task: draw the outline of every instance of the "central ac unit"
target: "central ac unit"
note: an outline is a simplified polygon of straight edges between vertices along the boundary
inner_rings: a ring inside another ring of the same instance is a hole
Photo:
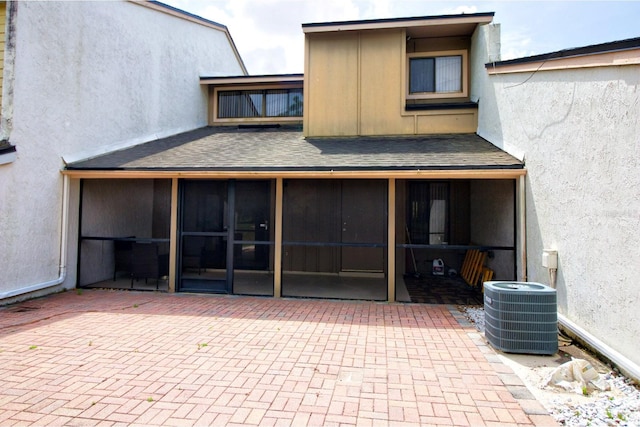
[[[510,282],[490,281],[484,283],[485,336],[492,346],[502,351],[512,353],[553,354],[558,351],[557,326],[557,301],[556,290],[543,284],[528,282]]]

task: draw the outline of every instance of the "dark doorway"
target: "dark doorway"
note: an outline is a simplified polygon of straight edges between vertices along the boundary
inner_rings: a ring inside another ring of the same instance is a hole
[[[273,253],[274,235],[272,226],[274,213],[272,209],[274,196],[273,181],[237,181],[235,185],[235,207],[233,240],[234,244],[233,257],[233,294],[273,296]]]
[[[270,228],[272,214],[271,209],[272,181],[198,180],[184,180],[181,184],[180,225],[180,261],[179,292],[237,293],[261,295],[273,295],[272,235]]]
[[[269,243],[270,237],[270,182],[266,181],[236,182],[236,205],[234,241],[236,245],[234,251],[234,268],[246,270],[263,270],[268,269],[270,249]]]
[[[377,244],[384,244],[386,240],[386,207],[387,203],[386,182],[377,180],[345,180],[342,184],[342,243]],[[382,273],[384,266],[384,255],[386,248],[379,246],[365,247],[361,246],[341,246],[341,272],[375,272]]]
[[[387,180],[312,180],[292,179],[284,181],[283,202],[283,259],[282,296],[297,297],[383,300],[388,299],[385,255],[387,248]]]
[[[186,180],[181,183],[180,238],[180,273],[179,290],[190,292],[229,292],[227,272],[227,248],[229,233],[229,195],[230,189],[226,181],[199,180]]]

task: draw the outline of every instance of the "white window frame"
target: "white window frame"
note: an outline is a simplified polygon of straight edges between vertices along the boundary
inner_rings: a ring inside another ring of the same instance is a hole
[[[468,54],[467,50],[451,50],[449,51],[417,52],[407,54],[406,71],[406,99],[430,99],[453,98],[459,98],[468,97]],[[410,65],[411,59],[420,58],[429,58],[446,57],[449,56],[461,56],[462,60],[461,69],[461,91],[457,92],[432,92],[410,93]]]

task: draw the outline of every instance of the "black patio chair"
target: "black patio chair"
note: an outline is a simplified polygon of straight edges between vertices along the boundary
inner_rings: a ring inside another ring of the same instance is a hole
[[[184,240],[182,251],[182,268],[197,269],[199,275],[201,274],[201,270],[205,268],[204,262],[205,246],[205,237],[190,237]]]
[[[156,289],[159,289],[159,281],[162,276],[162,271],[160,263],[159,249],[157,243],[151,243],[133,242],[132,249],[132,265],[131,288],[133,288],[133,280],[145,279],[145,284],[148,279],[156,279]]]
[[[123,240],[113,240],[114,252],[114,265],[113,280],[116,281],[117,273],[120,272],[127,272],[130,278],[132,269],[132,247],[133,241]],[[135,238],[135,236],[130,236],[126,238]]]

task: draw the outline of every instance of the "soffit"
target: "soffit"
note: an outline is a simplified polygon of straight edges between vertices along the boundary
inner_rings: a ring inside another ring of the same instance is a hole
[[[475,134],[463,134],[416,136],[305,138],[299,127],[264,128],[206,127],[189,132],[153,141],[86,160],[68,164],[66,170],[71,171],[234,171],[242,172],[253,171],[295,171],[302,172],[325,171],[386,171],[523,169],[523,163]]]
[[[204,76],[200,77],[200,84],[205,85],[223,86],[228,85],[256,85],[279,84],[303,84],[304,78],[304,74],[282,74],[278,75],[262,75],[240,76]]]

